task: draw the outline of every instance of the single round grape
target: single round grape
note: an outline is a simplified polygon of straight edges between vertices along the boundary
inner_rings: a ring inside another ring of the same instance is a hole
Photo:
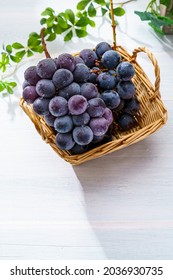
[[[121,111],[124,107],[125,106],[125,102],[124,99],[121,99],[119,106],[115,108],[116,113],[117,112]]]
[[[49,113],[44,116],[44,121],[45,119],[46,124],[52,127],[54,126],[54,122],[56,118],[56,117],[52,115]]]
[[[67,100],[74,95],[79,95],[81,94],[81,90],[79,84],[78,84],[74,82],[71,83],[71,84],[63,88],[58,91],[58,95],[63,97]]]
[[[73,122],[71,116],[65,115],[66,116],[62,116],[55,119],[54,126],[55,130],[60,133],[65,133],[70,132],[73,128]]]
[[[101,58],[103,54],[107,51],[112,49],[110,45],[106,42],[101,42],[98,44],[97,45],[95,50],[98,57]]]
[[[56,88],[56,89],[60,89],[67,86],[73,82],[73,74],[67,69],[58,69],[54,74],[52,80]]]
[[[91,119],[90,123],[89,124],[89,125],[92,130],[94,135],[96,136],[100,136],[105,135],[107,131],[109,126],[108,127],[108,123],[107,120],[103,117],[99,117],[101,118],[95,118]]]
[[[79,55],[83,60],[85,64],[89,67],[93,67],[95,63],[95,62],[98,58],[95,52],[96,51],[94,51],[90,49],[83,49],[80,53]]]
[[[92,117],[100,117],[104,114],[106,106],[104,102],[101,98],[92,98],[94,99],[90,99],[88,102],[88,107],[87,111],[91,118]]]
[[[113,121],[113,116],[112,112],[109,108],[105,108],[105,112],[104,112],[103,116],[107,121],[109,127],[112,123]]]
[[[80,56],[76,56],[74,57],[76,64],[76,65],[80,63],[85,64],[83,60]]]
[[[117,72],[118,77],[122,80],[124,81],[128,81],[132,79],[135,74],[135,70],[133,66],[130,62],[121,62],[118,66],[116,70]]]
[[[93,67],[90,71],[90,73],[88,81],[94,84],[98,83],[97,82],[98,75],[100,74],[100,69],[97,67]]]
[[[72,155],[81,154],[85,153],[88,149],[88,146],[86,145],[84,146],[76,144],[74,146],[70,151],[70,152]]]
[[[120,81],[117,86],[117,91],[119,95],[122,99],[132,99],[130,98],[134,97],[136,91],[135,86],[132,81]]]
[[[109,50],[105,52],[102,57],[101,61],[104,66],[109,69],[113,69],[117,67],[117,66],[120,62],[121,58],[120,54],[116,51],[112,50]]]
[[[82,83],[81,90],[81,95],[83,96],[88,100],[92,98],[94,98],[98,96],[98,90],[96,86],[94,84],[90,83],[84,83],[83,85]]]
[[[36,114],[42,116],[47,115],[49,112],[49,104],[50,100],[48,99],[42,98],[38,98],[34,101],[33,105],[33,109]]]
[[[137,115],[140,109],[140,103],[137,98],[133,98],[129,100],[128,99],[125,106],[124,111],[125,112],[129,114],[134,115],[134,116]]]
[[[36,90],[35,86],[28,86],[24,88],[23,93],[23,97],[25,101],[29,104],[33,104],[34,101],[39,97],[36,91]]]
[[[119,94],[115,91],[112,90],[108,90],[102,93],[102,98],[106,105],[109,109],[114,109],[118,107],[121,101]]]
[[[49,110],[52,115],[56,117],[58,117],[66,115],[68,112],[68,104],[66,99],[60,96],[56,96],[50,100],[49,106]]]
[[[72,149],[75,144],[74,139],[73,141],[72,134],[70,133],[58,133],[56,136],[55,141],[56,145],[62,150],[68,150]]]
[[[37,70],[37,74],[43,79],[51,79],[53,75],[57,69],[57,68],[56,64],[54,60],[50,58],[47,58],[42,60],[37,64],[36,68]]]
[[[107,72],[102,72],[104,73],[99,74],[98,79],[99,86],[103,89],[114,89],[116,85],[116,81],[115,77],[111,75]]]
[[[54,85],[52,81],[47,79],[41,79],[36,85],[36,90],[39,96],[47,98],[51,98],[56,95],[56,90]]]
[[[89,78],[90,73],[89,69],[86,65],[82,63],[78,63],[76,66],[76,67],[73,73],[74,79],[75,82],[79,83],[83,83],[87,82],[87,81]]]
[[[40,79],[40,78],[37,73],[36,66],[31,66],[25,70],[24,75],[25,80],[30,84],[28,85],[32,85],[35,86]]]
[[[125,131],[126,131],[132,128],[135,124],[135,120],[132,115],[125,113],[124,113],[118,118],[117,122],[121,129]]]
[[[70,70],[72,72],[73,72],[76,66],[76,62],[74,56],[71,56],[73,55],[67,53],[63,53],[62,55],[61,53],[57,59],[57,65],[59,65],[59,68],[62,68]]]
[[[30,83],[29,82],[25,80],[22,85],[22,87],[23,89],[28,86],[30,86]]]
[[[73,138],[75,142],[79,145],[87,145],[92,142],[93,138],[93,133],[90,127],[88,126],[81,126],[79,127],[75,127],[73,131]]]
[[[90,119],[90,117],[88,113],[86,112],[82,113],[84,114],[78,115],[73,115],[72,118],[74,125],[79,126],[87,125],[89,123]]]
[[[72,115],[79,115],[85,112],[88,106],[87,99],[81,95],[76,95],[72,96],[68,101],[68,105],[69,111]]]

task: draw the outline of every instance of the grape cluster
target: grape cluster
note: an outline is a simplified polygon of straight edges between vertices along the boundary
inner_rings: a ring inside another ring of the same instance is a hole
[[[105,42],[101,42],[96,46],[95,50],[87,49],[82,50],[78,56],[73,56],[67,53],[61,54],[56,59],[46,58],[40,61],[36,66],[32,66],[26,69],[24,76],[25,80],[23,84],[23,98],[28,104],[32,104],[33,109],[36,114],[43,117],[46,123],[53,128],[56,134],[55,143],[60,149],[69,151],[73,154],[80,154],[97,145],[106,141],[111,141],[111,125],[114,119],[113,115],[116,115],[116,121],[122,130],[127,130],[133,127],[135,122],[134,116],[138,113],[140,106],[139,102],[135,96],[135,87],[132,81],[135,72],[132,64],[126,61],[123,61],[119,53],[111,48],[109,44]]]

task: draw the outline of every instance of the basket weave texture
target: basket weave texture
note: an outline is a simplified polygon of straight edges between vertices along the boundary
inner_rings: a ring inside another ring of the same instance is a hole
[[[71,155],[68,151],[64,151],[58,148],[55,143],[55,134],[53,130],[46,124],[43,118],[35,114],[32,108],[32,105],[28,105],[22,97],[20,100],[20,105],[24,111],[29,117],[34,124],[36,129],[41,136],[43,140],[51,146],[57,154],[61,157],[66,161],[74,165],[78,165],[86,161],[97,158],[115,151],[128,146],[141,140],[145,138],[160,128],[166,123],[167,119],[167,111],[161,99],[159,88],[160,88],[160,70],[157,61],[152,53],[146,48],[139,48],[135,49],[131,56],[122,46],[117,46],[116,49],[121,55],[123,59],[132,63],[135,69],[136,74],[133,80],[136,88],[136,95],[140,103],[140,111],[136,118],[138,125],[132,129],[125,132],[117,131],[116,124],[113,123],[113,131],[112,129],[113,140],[112,141],[97,147],[79,155]],[[154,67],[155,77],[155,82],[154,87],[142,68],[136,61],[137,54],[141,52],[146,53]]]

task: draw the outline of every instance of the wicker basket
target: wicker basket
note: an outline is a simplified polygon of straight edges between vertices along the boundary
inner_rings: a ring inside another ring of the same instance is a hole
[[[78,165],[86,161],[97,158],[115,151],[128,146],[139,141],[143,139],[154,132],[160,128],[166,123],[167,119],[167,112],[162,102],[159,90],[160,84],[160,70],[157,61],[151,52],[146,48],[139,48],[134,50],[131,56],[125,49],[120,46],[117,46],[116,49],[121,55],[124,59],[132,63],[135,68],[136,74],[133,80],[136,87],[136,95],[141,105],[141,108],[138,116],[136,117],[138,125],[134,128],[126,132],[117,132],[116,125],[117,124],[113,124],[113,131],[112,129],[113,140],[110,142],[97,147],[79,155],[72,155],[67,151],[60,150],[55,143],[55,134],[53,130],[46,124],[43,118],[35,114],[32,108],[32,105],[28,105],[21,97],[20,105],[24,111],[29,117],[34,124],[37,131],[48,144],[53,148],[56,153],[66,161],[74,165]],[[136,61],[137,54],[141,52],[146,53],[149,58],[154,66],[155,78],[155,85],[153,86],[144,71]]]

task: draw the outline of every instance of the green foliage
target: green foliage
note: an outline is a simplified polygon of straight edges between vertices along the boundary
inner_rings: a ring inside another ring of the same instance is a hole
[[[17,83],[15,82],[1,81],[0,79],[0,92],[5,92],[5,91],[9,93],[9,94],[13,94],[13,88],[17,86]]]
[[[173,20],[171,17],[167,16],[161,16],[159,7],[157,4],[157,0],[151,0],[148,5],[145,11],[144,12],[136,11],[135,12],[140,18],[143,21],[148,21],[148,24],[152,27],[155,32],[161,35],[164,35],[163,26],[169,26],[173,24]],[[168,8],[170,7],[171,1],[172,0],[160,0],[160,4],[164,5]]]

